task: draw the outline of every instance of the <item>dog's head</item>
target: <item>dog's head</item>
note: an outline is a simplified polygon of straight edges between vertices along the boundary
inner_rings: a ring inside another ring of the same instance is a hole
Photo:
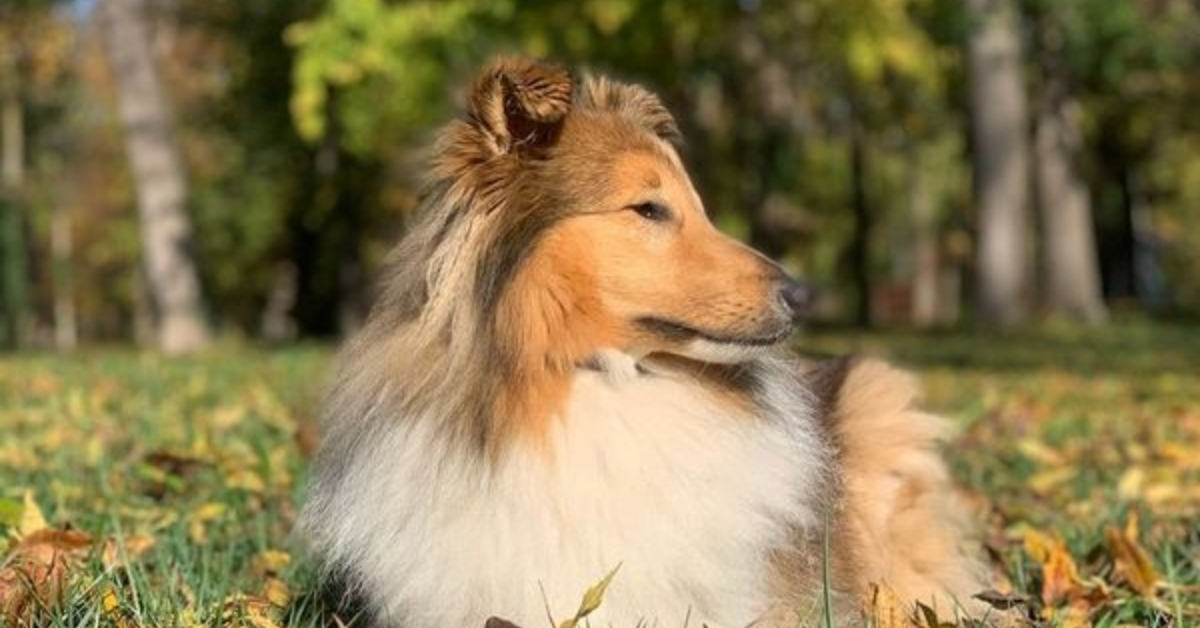
[[[434,177],[455,182],[459,195],[472,198],[471,211],[487,214],[485,243],[476,262],[474,289],[482,315],[509,352],[535,362],[566,366],[603,349],[616,349],[637,357],[662,352],[708,362],[735,362],[749,359],[788,339],[795,315],[807,305],[810,292],[763,256],[715,230],[677,154],[678,127],[659,99],[645,89],[600,78],[574,85],[566,71],[529,61],[507,59],[492,64],[477,81],[470,96],[468,116],[443,134]]]

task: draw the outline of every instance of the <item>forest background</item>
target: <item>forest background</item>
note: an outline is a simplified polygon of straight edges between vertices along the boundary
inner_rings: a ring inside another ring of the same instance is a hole
[[[446,0],[441,2],[164,0],[5,0],[0,6],[0,163],[1,346],[66,348],[78,343],[133,342],[184,351],[215,336],[285,340],[343,335],[363,321],[379,260],[403,230],[418,191],[422,152],[436,127],[460,111],[464,88],[479,65],[497,53],[524,53],[645,83],[663,95],[686,131],[685,157],[712,215],[727,229],[824,287],[818,320],[868,325],[928,327],[1009,326],[1055,318],[1102,323],[1110,311],[1196,319],[1200,305],[1200,72],[1200,10],[1184,0],[812,0],[794,3],[591,0],[583,2]]]

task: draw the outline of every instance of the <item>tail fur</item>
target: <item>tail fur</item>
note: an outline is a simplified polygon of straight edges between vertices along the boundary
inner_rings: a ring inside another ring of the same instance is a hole
[[[949,421],[916,408],[918,389],[912,376],[876,360],[845,361],[838,368],[838,384],[828,412],[830,432],[838,446],[838,458],[843,484],[843,539],[854,563],[858,591],[867,591],[872,583],[889,587],[901,601],[920,601],[935,608],[945,618],[956,614],[978,615],[984,608],[971,596],[987,588],[987,569],[977,555],[971,519],[957,497],[938,448],[950,431]]]

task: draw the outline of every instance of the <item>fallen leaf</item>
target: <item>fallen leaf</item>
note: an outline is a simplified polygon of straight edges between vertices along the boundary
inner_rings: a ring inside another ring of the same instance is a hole
[[[912,628],[914,625],[895,592],[889,586],[871,583],[868,590],[868,595],[864,605],[865,625],[872,626],[876,628]]]
[[[291,556],[286,552],[278,550],[264,550],[255,555],[251,562],[251,570],[256,576],[261,577],[276,576],[285,568],[290,564]]]
[[[1051,607],[1080,592],[1080,588],[1083,583],[1075,562],[1068,552],[1064,542],[1056,536],[1051,536],[1036,530],[1030,529],[1024,534],[1024,547],[1032,558],[1042,566],[1043,577],[1041,598],[1046,607]]]
[[[262,592],[262,597],[275,606],[281,608],[285,608],[291,599],[291,593],[289,587],[282,579],[271,577],[265,580]]]
[[[18,537],[24,537],[36,532],[46,529],[48,526],[43,514],[33,497],[30,491],[25,491],[23,499],[23,508],[21,517],[17,532]]]
[[[988,590],[972,596],[988,604],[993,608],[1000,610],[1008,610],[1020,606],[1028,607],[1031,601],[1028,596],[1014,593],[1003,593],[993,590]]]
[[[1064,608],[1057,610],[1050,619],[1056,628],[1091,628],[1092,624],[1088,608],[1085,603],[1074,603]]]
[[[73,569],[79,566],[92,544],[90,536],[78,530],[39,529],[23,537],[11,549],[0,564],[0,617],[12,625],[27,626],[37,624],[36,612],[59,602]]]
[[[136,560],[155,546],[156,542],[154,538],[146,535],[135,534],[121,539],[106,539],[101,546],[100,555],[102,563],[106,569],[111,569],[128,566],[128,564]]]
[[[218,502],[208,502],[199,506],[190,513],[189,520],[189,536],[194,543],[204,543],[207,539],[207,524],[222,518],[225,514],[227,509],[225,504]]]
[[[1154,599],[1158,588],[1163,582],[1148,554],[1138,541],[1138,521],[1136,513],[1131,513],[1123,530],[1110,526],[1105,528],[1105,539],[1113,557],[1117,574],[1135,591],[1144,598]]]

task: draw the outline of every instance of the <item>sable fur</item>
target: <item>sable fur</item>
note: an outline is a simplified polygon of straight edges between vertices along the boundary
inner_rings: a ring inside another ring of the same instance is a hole
[[[345,348],[323,410],[325,435],[298,528],[328,576],[349,583],[379,626],[462,628],[498,614],[529,628],[543,621],[546,606],[560,619],[572,612],[583,590],[618,564],[623,565],[594,621],[631,627],[641,620],[669,625],[791,625],[813,612],[820,595],[823,534],[829,525],[838,611],[849,618],[869,583],[885,582],[907,599],[932,600],[944,607],[984,586],[976,560],[962,550],[969,535],[935,448],[944,423],[915,409],[913,388],[907,377],[877,362],[844,362],[808,373],[784,350],[791,317],[778,292],[785,279],[777,265],[713,230],[677,156],[679,130],[660,100],[641,87],[595,78],[576,86],[560,68],[509,58],[487,67],[473,87],[465,116],[442,130],[417,220],[384,269],[384,289],[364,329]]]

